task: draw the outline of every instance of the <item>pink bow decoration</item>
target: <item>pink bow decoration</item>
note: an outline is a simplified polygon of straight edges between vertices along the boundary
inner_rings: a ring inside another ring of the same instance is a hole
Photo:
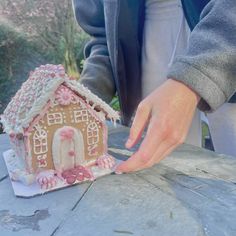
[[[60,131],[61,140],[63,141],[66,140],[72,140],[74,135],[74,130],[69,128],[64,128],[64,129]]]

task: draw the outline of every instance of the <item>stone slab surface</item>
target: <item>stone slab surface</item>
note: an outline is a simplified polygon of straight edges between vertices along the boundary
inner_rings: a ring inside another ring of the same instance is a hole
[[[1,134],[0,137],[0,181],[8,176],[7,168],[6,167],[3,157],[3,152],[8,151],[6,150],[10,149],[10,145],[9,140],[6,134]]]
[[[92,236],[108,235],[113,236],[125,236],[129,235],[142,236],[196,235],[219,236],[225,235],[230,236],[236,236],[236,158],[221,155],[188,145],[183,145],[158,165],[146,170],[131,174],[105,176],[92,183],[75,186],[31,199],[15,198],[1,157],[0,162],[0,235],[44,235],[59,236],[63,235]],[[121,126],[115,128],[111,128],[109,134],[109,152],[118,159],[123,160],[127,159],[136,149],[125,150],[124,145],[129,133],[129,129]],[[9,148],[9,144],[5,135],[0,135],[0,152]]]
[[[204,235],[204,231],[197,215],[194,211],[186,207],[178,200],[174,197],[167,194],[141,178],[133,174],[119,176],[115,175],[96,181],[87,193],[86,196],[76,208],[70,218],[58,230],[55,235],[60,236],[84,235],[85,236],[94,235],[98,236],[111,235],[147,235],[151,236],[162,235],[168,235],[197,236]],[[185,225],[183,228],[183,221]]]
[[[69,217],[71,213],[91,184],[84,184],[67,188],[61,191],[53,192],[40,196],[28,199],[15,197],[13,192],[9,178],[7,178],[0,182],[0,235],[7,236],[12,236],[16,235],[23,236],[33,235],[37,236],[46,235],[52,235],[58,226]]]

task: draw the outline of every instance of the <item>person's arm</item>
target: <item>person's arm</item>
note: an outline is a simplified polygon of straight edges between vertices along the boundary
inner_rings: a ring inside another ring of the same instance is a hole
[[[202,110],[214,110],[224,103],[235,92],[236,86],[236,33],[236,7],[235,0],[213,0],[204,10],[199,23],[192,33],[189,44],[190,44],[187,54],[179,57],[172,66],[168,75],[169,79],[141,102],[138,108],[130,131],[130,135],[125,147],[131,148],[141,137],[146,126],[148,126],[146,135],[137,152],[124,162],[117,167],[116,172],[130,172],[150,167],[159,162],[184,141],[190,126],[197,103]]]
[[[80,82],[101,98],[108,103],[110,102],[115,93],[115,85],[114,83],[112,69],[108,51],[107,44],[104,15],[103,2],[102,0],[73,0],[74,11],[77,20],[82,29],[91,36],[91,40],[88,43],[85,48],[85,56],[86,58],[81,75]]]
[[[199,109],[203,111],[210,112],[215,110],[228,100],[229,100],[236,90],[236,34],[233,32],[236,32],[236,4],[235,0],[212,0],[204,9],[201,15],[199,22],[192,32],[189,41],[189,45],[187,53],[184,55],[177,57],[168,74],[168,78],[173,78],[187,85],[200,95],[201,99],[198,105]]]
[[[116,173],[119,173],[135,171],[150,167],[159,162],[163,159],[179,145],[183,143],[185,139],[193,118],[197,104],[199,100],[199,96],[192,90],[181,82],[169,79],[156,89],[139,104],[130,132],[129,138],[126,144],[127,149],[133,146],[139,141],[146,126],[148,127],[145,137],[140,146],[137,152],[132,155],[128,160],[119,165],[116,169]]]

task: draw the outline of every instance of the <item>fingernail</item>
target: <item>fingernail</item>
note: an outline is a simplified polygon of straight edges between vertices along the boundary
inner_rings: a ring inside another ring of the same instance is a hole
[[[124,174],[120,171],[115,171],[115,174],[119,175]]]
[[[118,170],[121,168],[119,168],[120,164],[118,164],[115,168],[114,170],[115,174],[119,175],[122,174],[122,171]]]

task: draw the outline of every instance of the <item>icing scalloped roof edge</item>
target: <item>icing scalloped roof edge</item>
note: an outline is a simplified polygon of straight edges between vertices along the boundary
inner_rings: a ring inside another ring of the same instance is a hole
[[[16,111],[13,115],[10,111],[12,105],[16,107],[16,103],[15,98],[17,94],[21,95],[25,91],[21,91],[24,85],[28,85],[30,77],[23,83],[21,88],[16,94],[8,105],[1,117],[1,121],[4,127],[4,131],[8,133],[12,132],[15,133],[23,133],[25,128],[27,128],[32,120],[38,115],[39,115],[45,105],[50,101],[58,87],[63,83],[69,88],[80,95],[88,104],[92,103],[91,109],[98,108],[98,107],[105,113],[107,118],[115,122],[120,119],[118,112],[114,110],[105,102],[96,95],[94,94],[87,88],[78,82],[79,81],[70,80],[68,76],[67,76],[65,72],[63,77],[59,77],[47,79],[43,87],[43,91],[40,95],[36,100],[32,102],[31,106],[26,116],[22,119],[20,119],[19,115],[20,117],[21,113]],[[10,117],[7,117],[6,110],[11,116],[15,115],[16,120],[16,124],[12,124]],[[35,76],[33,75],[42,67],[48,68],[55,65],[46,65],[35,69],[31,76]],[[40,81],[36,81],[36,84]],[[58,66],[62,67],[61,65]]]

